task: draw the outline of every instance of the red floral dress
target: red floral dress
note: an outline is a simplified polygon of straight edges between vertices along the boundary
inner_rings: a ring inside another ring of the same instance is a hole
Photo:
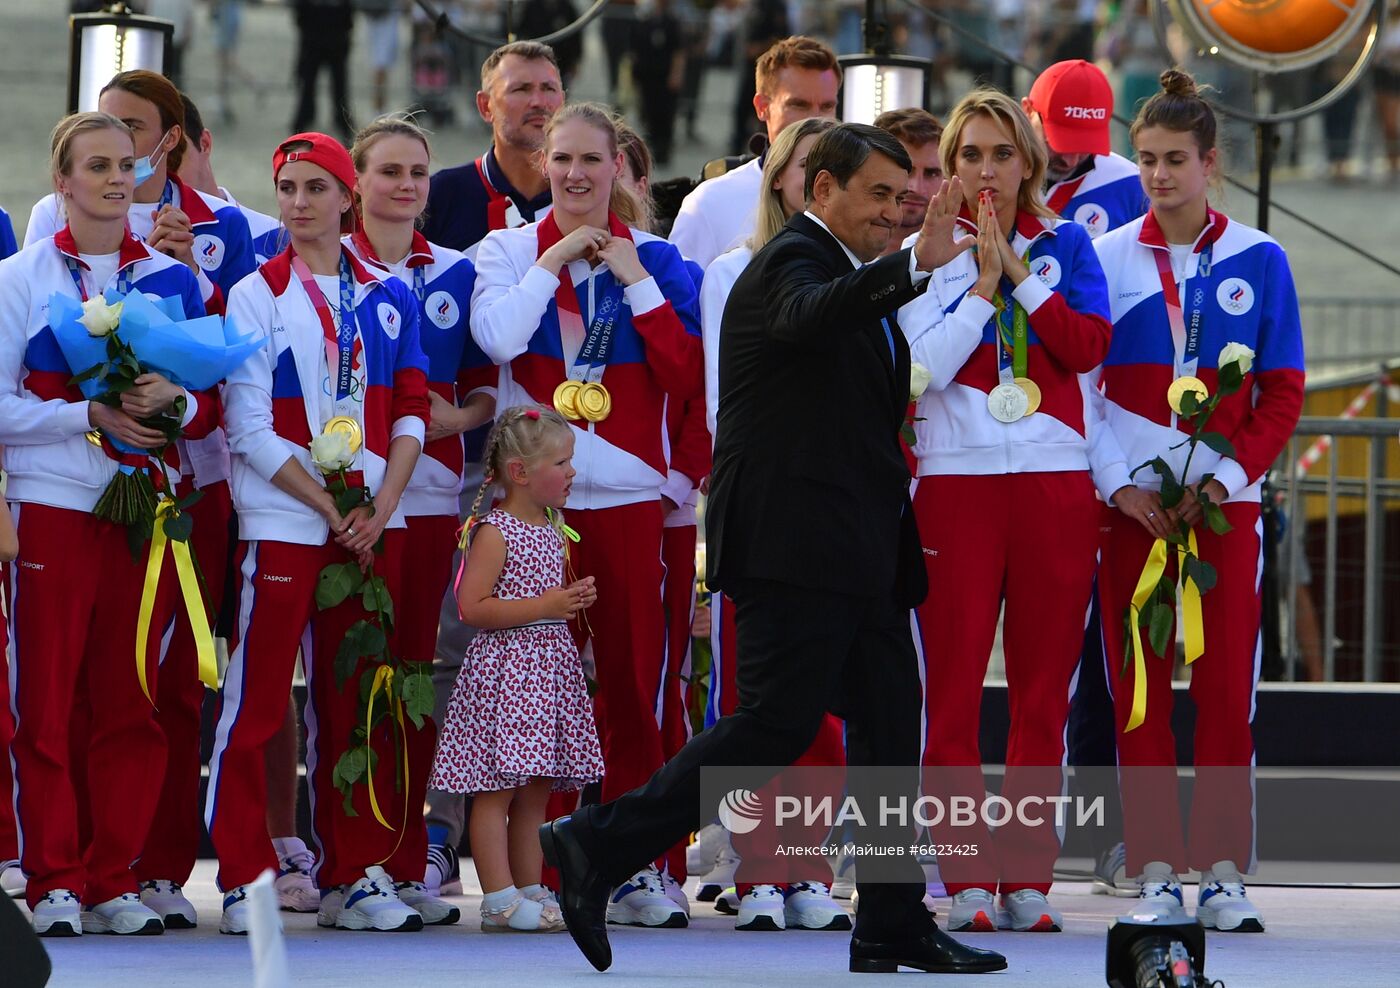
[[[565,621],[555,621],[517,627],[478,631],[469,646],[441,728],[430,787],[441,791],[467,793],[515,789],[535,778],[554,778],[553,791],[574,791],[602,777],[603,763],[591,702],[587,692],[579,654]],[[498,528],[506,543],[506,558],[492,595],[505,601],[534,598],[563,583],[565,543],[552,525],[533,525],[497,508],[481,522]]]

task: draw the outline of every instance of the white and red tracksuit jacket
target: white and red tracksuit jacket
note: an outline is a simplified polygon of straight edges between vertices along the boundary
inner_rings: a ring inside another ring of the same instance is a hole
[[[457,406],[478,391],[494,394],[499,371],[471,338],[469,323],[470,305],[476,279],[475,267],[465,254],[431,243],[415,231],[408,256],[404,259],[399,277],[419,304],[419,341],[427,360],[427,387],[450,403]],[[402,513],[409,517],[459,514],[458,500],[464,483],[464,437],[448,436],[426,443],[401,500]],[[373,265],[385,267],[362,229],[342,241],[356,256]]]
[[[1147,208],[1147,198],[1143,190],[1138,165],[1116,153],[1094,156],[1092,166],[1086,173],[1051,186],[1045,196],[1048,207],[1062,217],[1079,224],[1095,239],[1143,215]]]
[[[227,427],[232,459],[231,491],[243,541],[268,540],[307,545],[323,545],[330,531],[321,515],[272,483],[272,477],[292,457],[313,477],[320,476],[310,457],[309,444],[325,427],[320,406],[326,361],[322,326],[312,302],[292,271],[290,247],[237,285],[230,300],[229,316],[244,332],[259,331],[271,342],[228,376],[224,391]],[[372,493],[381,487],[391,440],[406,434],[422,443],[428,418],[426,360],[419,344],[418,306],[409,288],[386,272],[369,266],[347,251],[355,281],[354,314],[366,372],[366,397],[360,408],[363,446],[354,464]],[[389,524],[396,528],[404,525],[401,507]]]
[[[678,251],[670,243],[639,230],[629,230],[612,216],[613,232],[633,238],[641,263],[652,276],[626,288],[602,382],[612,396],[612,412],[602,423],[573,422],[576,443],[573,464],[577,472],[568,505],[571,509],[599,509],[659,499],[668,471],[664,416],[666,397],[682,400],[698,396],[703,389],[702,348],[694,283]],[[560,236],[552,213],[542,221],[515,229],[494,231],[483,241],[477,256],[477,283],[471,311],[472,334],[486,355],[501,365],[497,407],[501,410],[523,403],[552,404],[553,391],[567,376],[556,296],[561,281],[534,263]],[[565,270],[573,281],[586,334],[599,300],[617,284],[605,263],[591,269],[586,261],[574,261]]]
[[[912,360],[927,367],[933,379],[917,403],[914,450],[920,475],[970,475],[1089,470],[1090,446],[1087,424],[1095,420],[1090,376],[1108,351],[1111,328],[1103,273],[1088,233],[1077,224],[1020,213],[1010,245],[1020,257],[1028,250],[1031,274],[1014,291],[1015,302],[1028,313],[1027,372],[1042,392],[1040,410],[1008,425],[997,421],[987,410],[987,395],[999,384],[998,351],[1001,346],[993,304],[968,292],[978,277],[977,261],[970,250],[933,272],[926,292],[900,310],[898,320],[909,341]],[[964,209],[957,234],[975,233],[975,224]]]
[[[1260,501],[1260,479],[1285,447],[1301,413],[1305,378],[1301,327],[1294,283],[1284,250],[1271,236],[1212,211],[1189,257],[1181,300],[1188,323],[1198,290],[1203,314],[1199,358],[1196,374],[1213,394],[1218,386],[1218,354],[1227,343],[1242,343],[1255,351],[1254,365],[1240,390],[1223,400],[1209,421],[1208,430],[1224,435],[1234,445],[1235,457],[1224,457],[1201,444],[1193,454],[1189,476],[1181,477],[1188,449],[1181,445],[1189,428],[1178,420],[1167,402],[1167,391],[1176,375],[1174,345],[1155,254],[1170,250],[1152,212],[1094,241],[1106,275],[1114,323],[1112,341],[1101,372],[1102,414],[1106,427],[1106,462],[1095,465],[1094,480],[1105,501],[1127,483],[1158,490],[1161,478],[1149,468],[1129,477],[1137,466],[1161,455],[1183,483],[1196,483],[1208,472],[1226,488],[1230,501]],[[1210,274],[1201,276],[1200,261],[1207,244],[1211,253]]]
[[[50,296],[55,293],[82,298],[64,259],[69,256],[85,269],[70,230],[66,226],[53,237],[36,242],[0,263],[0,445],[4,445],[9,500],[90,512],[118,469],[118,461],[89,441],[89,404],[69,379],[86,368],[70,368],[48,324]],[[120,245],[117,271],[105,289],[114,287],[124,271],[133,290],[155,297],[179,296],[190,319],[204,314],[198,282],[187,267],[129,235]],[[205,436],[221,422],[218,396],[212,392],[188,393],[183,434],[194,439]],[[171,452],[165,463],[178,471],[178,457]]]

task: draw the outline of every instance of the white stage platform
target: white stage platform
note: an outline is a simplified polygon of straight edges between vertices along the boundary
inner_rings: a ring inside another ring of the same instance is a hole
[[[417,988],[421,986],[468,986],[474,988],[620,984],[654,986],[749,986],[807,988],[830,985],[881,983],[894,976],[852,975],[846,972],[847,934],[811,932],[735,933],[732,918],[717,914],[709,904],[694,904],[691,928],[681,930],[611,929],[615,963],[605,975],[591,971],[566,934],[539,936],[481,935],[478,920],[479,895],[456,898],[465,913],[461,925],[399,936],[318,929],[313,915],[284,914],[288,957],[296,986]],[[1231,988],[1392,988],[1400,983],[1400,890],[1269,888],[1251,889],[1270,927],[1263,935],[1209,933],[1206,972]],[[253,983],[247,941],[218,934],[219,896],[213,885],[213,862],[202,862],[187,890],[200,913],[200,928],[144,938],[94,936],[46,942],[53,960],[55,988],[245,988]],[[1064,934],[991,934],[968,937],[970,942],[1002,951],[1011,963],[1008,971],[971,981],[1029,988],[1086,988],[1102,984],[1107,921],[1124,911],[1129,901],[1090,894],[1088,883],[1058,883],[1052,893],[1067,919]]]

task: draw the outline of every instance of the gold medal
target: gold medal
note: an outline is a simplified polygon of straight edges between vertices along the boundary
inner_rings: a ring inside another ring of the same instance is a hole
[[[102,433],[98,430],[94,429],[87,432],[85,436],[88,442],[95,446],[100,448],[102,444]]]
[[[1042,401],[1041,389],[1034,381],[1027,377],[1016,377],[1014,382],[1026,393],[1028,401],[1027,409],[1025,414],[1029,416],[1037,411]]]
[[[602,384],[595,382],[589,382],[582,385],[579,390],[576,401],[580,415],[589,422],[601,422],[609,416],[612,405],[610,393]]]
[[[324,427],[324,434],[342,434],[346,436],[349,450],[353,455],[361,449],[363,437],[360,425],[354,418],[347,416],[337,416],[329,420]]]
[[[575,421],[583,417],[579,409],[578,396],[583,385],[580,381],[566,380],[557,386],[554,392],[552,400],[554,407],[566,420]]]
[[[1173,381],[1168,390],[1167,397],[1168,402],[1173,411],[1179,415],[1183,414],[1182,407],[1182,399],[1187,391],[1196,392],[1198,407],[1209,399],[1209,392],[1203,381],[1193,376],[1183,376]]]

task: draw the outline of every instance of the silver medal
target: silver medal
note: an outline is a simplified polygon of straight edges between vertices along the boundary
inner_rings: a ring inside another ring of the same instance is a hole
[[[999,385],[989,393],[987,401],[989,412],[997,421],[1008,424],[1018,421],[1029,412],[1029,397],[1021,387],[1013,383],[1004,383]]]

